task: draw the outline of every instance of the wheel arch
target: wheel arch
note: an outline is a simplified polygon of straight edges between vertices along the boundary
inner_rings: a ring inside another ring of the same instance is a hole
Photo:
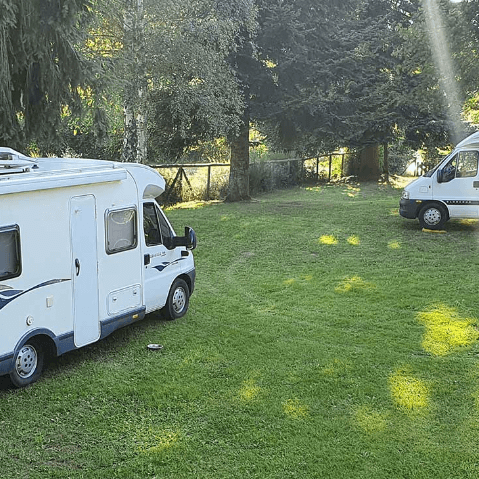
[[[421,210],[423,208],[427,206],[438,205],[442,206],[445,209],[446,213],[446,220],[447,222],[450,218],[449,211],[448,207],[446,203],[440,200],[434,199],[436,200],[431,200],[423,201],[422,203],[418,203],[418,206],[416,212],[416,217],[418,217]]]
[[[194,289],[194,281],[191,276],[185,273],[180,275],[176,278],[182,279],[185,281],[188,287],[189,291],[189,295],[191,295]]]
[[[18,342],[14,350],[14,356],[16,355],[23,345],[29,341],[33,340],[38,343],[42,346],[47,357],[52,357],[57,356],[57,346],[55,340],[56,336],[48,329],[38,329],[27,332]]]

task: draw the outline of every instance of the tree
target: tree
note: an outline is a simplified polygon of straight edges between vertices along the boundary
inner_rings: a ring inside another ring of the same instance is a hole
[[[266,24],[273,34],[280,24],[289,25],[290,34],[281,37],[291,39],[289,46],[282,45],[278,50],[273,43],[268,53],[273,60],[281,94],[281,105],[273,119],[278,126],[278,137],[282,143],[311,155],[341,146],[357,149],[359,153],[355,172],[364,178],[373,179],[379,177],[378,144],[387,142],[392,136],[399,115],[396,109],[399,93],[392,88],[398,59],[394,55],[400,41],[397,29],[409,23],[417,5],[406,1],[393,2],[388,0],[331,2],[319,5],[315,2],[290,0],[279,4],[273,13],[271,8]],[[278,15],[289,18],[287,22],[278,22]]]
[[[148,56],[151,68],[150,98],[151,112],[151,147],[158,156],[175,160],[181,156],[186,149],[206,140],[211,140],[219,136],[228,136],[239,130],[244,101],[240,94],[234,72],[225,60],[237,47],[239,32],[245,28],[249,29],[254,23],[253,3],[249,1],[207,0],[200,3],[192,0],[182,0],[174,3],[155,3],[151,5],[148,35]]]
[[[122,161],[144,163],[147,157],[147,113],[146,108],[147,84],[145,22],[143,0],[125,0],[123,27],[123,44],[125,72],[124,85],[124,127]]]
[[[75,108],[80,105],[80,95],[81,87],[87,84],[90,67],[79,52],[79,47],[84,37],[83,28],[90,14],[90,0],[0,0],[2,15],[0,19],[0,122],[0,142],[19,149],[27,143],[36,142],[46,145],[57,137],[56,128],[60,121],[65,105]]]

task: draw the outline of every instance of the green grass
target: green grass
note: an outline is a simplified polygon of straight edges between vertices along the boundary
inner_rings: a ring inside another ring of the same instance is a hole
[[[170,210],[168,214],[179,232],[185,223],[195,227],[199,241],[196,252],[197,284],[187,317],[171,323],[152,316],[97,343],[54,360],[41,381],[24,390],[10,390],[5,379],[0,390],[0,477],[10,478],[303,478],[477,478],[479,474],[479,345],[477,294],[479,259],[479,223],[452,221],[446,224],[447,234],[424,234],[416,221],[401,219],[397,213],[400,191],[389,187],[340,185],[277,192],[247,203],[215,204]],[[146,347],[149,342],[164,344],[162,352],[149,352]]]

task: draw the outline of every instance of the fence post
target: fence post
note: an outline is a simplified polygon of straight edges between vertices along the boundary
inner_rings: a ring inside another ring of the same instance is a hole
[[[211,165],[208,165],[207,181],[206,196],[206,197],[207,202],[210,198],[210,190],[211,172]]]
[[[331,181],[332,171],[332,154],[330,154],[329,157],[329,181],[328,179],[329,183]]]
[[[319,155],[316,159],[316,181],[319,181]]]

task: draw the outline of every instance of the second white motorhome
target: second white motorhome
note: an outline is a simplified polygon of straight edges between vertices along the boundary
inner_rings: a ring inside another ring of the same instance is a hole
[[[179,318],[186,313],[195,284],[195,265],[191,251],[197,245],[194,231],[187,227],[184,236],[177,236],[155,199],[165,190],[165,181],[158,172],[144,165],[93,160],[54,158],[33,159],[7,148],[0,149],[0,375],[9,374],[13,384],[19,387],[32,383],[40,376],[46,355],[59,355],[99,340],[120,327],[140,319],[150,312],[163,309],[169,319]]]
[[[399,211],[401,216],[412,219],[417,218],[423,228],[436,230],[442,229],[446,221],[452,218],[479,218],[479,172],[478,168],[479,150],[479,132],[476,132],[459,143],[450,155],[446,157],[433,169],[406,186],[402,194]]]

